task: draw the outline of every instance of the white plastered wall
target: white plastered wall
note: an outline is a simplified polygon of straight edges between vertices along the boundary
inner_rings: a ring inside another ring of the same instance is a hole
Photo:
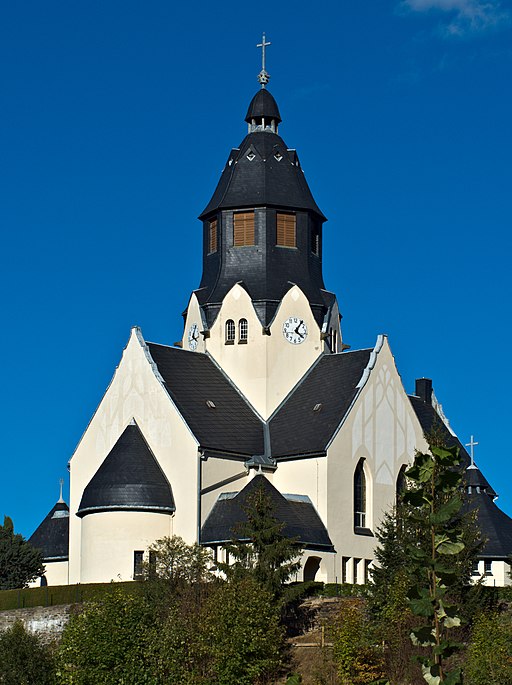
[[[173,534],[173,517],[167,514],[144,512],[116,511],[89,514],[82,519],[82,538],[80,583],[89,583],[132,580],[134,569],[134,551],[144,551],[156,540]]]
[[[426,444],[422,430],[403,387],[386,337],[381,337],[372,356],[368,377],[328,451],[327,486],[327,525],[338,556],[338,577],[341,577],[341,558],[372,560],[375,547],[375,537],[354,534],[353,507],[353,478],[356,467],[360,459],[364,459],[367,482],[367,500],[366,527],[375,532],[383,515],[394,504],[396,493],[396,482],[401,467],[412,462],[416,448],[425,450]],[[361,574],[358,570],[358,580],[349,577],[349,582],[361,582]]]
[[[267,418],[323,351],[324,345],[319,327],[315,320],[308,301],[301,289],[294,285],[284,297],[270,328],[270,335],[264,333],[249,295],[243,287],[236,284],[225,297],[218,315],[204,344],[207,352],[214,358],[231,380],[240,390],[263,418]],[[283,324],[289,316],[298,317],[306,323],[308,334],[304,342],[297,345],[290,344],[283,336]],[[187,337],[191,325],[199,321],[200,312],[194,295],[188,309],[183,344],[188,346]],[[225,326],[229,318],[235,322],[236,336],[234,344],[225,344]],[[238,343],[238,322],[243,318],[248,320],[248,343]],[[198,347],[198,352],[203,350],[202,342]]]
[[[83,491],[128,424],[134,418],[168,479],[172,487],[176,508],[173,524],[174,532],[190,543],[196,541],[196,517],[197,442],[167,394],[151,361],[139,330],[133,329],[119,365],[109,386],[79,444],[70,462],[70,548],[69,583],[81,582],[81,549],[88,549],[89,543],[86,539],[82,544],[82,526],[85,533],[94,529],[94,524],[90,525],[76,516]],[[107,581],[116,576],[117,562],[111,554],[112,569],[103,580]],[[132,545],[139,544],[140,534],[134,529]],[[141,525],[146,515],[141,514]],[[155,532],[154,540],[160,536]],[[91,519],[98,514],[90,514]]]

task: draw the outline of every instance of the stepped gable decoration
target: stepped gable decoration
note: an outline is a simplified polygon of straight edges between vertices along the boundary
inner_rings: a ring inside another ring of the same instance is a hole
[[[44,562],[63,561],[67,561],[69,554],[69,508],[62,498],[62,487],[63,481],[61,481],[61,493],[60,498],[28,540],[31,545],[42,552]]]
[[[237,493],[227,493],[219,497],[201,530],[201,545],[216,545],[231,541],[234,537],[237,524],[247,522],[247,516],[244,510],[248,505],[250,497],[258,488],[262,488],[270,500],[273,506],[273,515],[284,524],[283,533],[290,538],[297,538],[299,545],[307,549],[332,552],[334,548],[327,531],[309,497],[293,495],[283,495],[262,475],[256,475],[246,486],[243,490]]]
[[[97,512],[108,511],[141,511],[171,513],[175,511],[175,505],[171,487],[166,477],[145,440],[137,424],[128,425],[85,489],[80,504],[77,515],[81,517]]]

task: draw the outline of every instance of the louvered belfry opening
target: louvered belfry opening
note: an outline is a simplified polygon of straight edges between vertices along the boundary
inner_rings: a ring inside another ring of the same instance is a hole
[[[235,212],[233,216],[233,242],[235,247],[246,246],[253,246],[255,243],[254,216],[254,211],[248,212]]]
[[[293,213],[287,213],[277,212],[276,217],[276,245],[286,247],[296,247],[296,215]]]
[[[209,254],[216,252],[218,248],[217,219],[212,219],[209,223],[208,249]]]

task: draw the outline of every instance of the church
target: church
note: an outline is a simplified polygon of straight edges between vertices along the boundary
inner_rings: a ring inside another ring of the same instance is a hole
[[[337,296],[325,288],[322,271],[323,225],[326,219],[311,193],[295,149],[288,146],[280,135],[281,115],[276,101],[267,88],[269,78],[264,65],[259,77],[261,87],[250,103],[246,114],[247,136],[229,154],[217,186],[199,218],[203,234],[202,277],[185,310],[182,341],[172,344],[146,341],[140,328],[133,328],[112,379],[69,462],[70,506],[61,497],[29,540],[43,552],[47,572],[39,582],[52,585],[137,580],[149,545],[161,537],[176,535],[211,548],[214,559],[226,559],[225,543],[233,538],[233,529],[244,516],[244,505],[255,488],[264,487],[287,534],[298,539],[303,549],[298,579],[364,584],[371,573],[379,521],[394,503],[404,472],[417,450],[427,450],[424,434],[438,425],[449,443],[461,446],[469,505],[476,509],[485,544],[473,574],[496,586],[509,583],[509,556],[512,552],[512,520],[496,507],[494,491],[449,426],[428,378],[417,379],[414,396],[406,394],[386,335],[378,335],[367,349],[351,350],[344,344]]]

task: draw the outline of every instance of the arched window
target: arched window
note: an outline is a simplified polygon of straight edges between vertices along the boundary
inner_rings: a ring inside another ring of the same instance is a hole
[[[241,319],[240,319],[238,324],[239,330],[239,342],[242,343],[247,343],[248,337],[248,323],[247,319],[243,318]]]
[[[406,479],[405,472],[407,467],[404,464],[400,469],[397,477],[396,486],[396,501],[398,505],[400,499],[404,492],[406,487]]]
[[[356,468],[354,475],[354,528],[366,528],[366,509],[367,505],[366,500],[366,477],[364,471],[364,459],[361,459]]]
[[[235,324],[233,320],[230,319],[226,321],[225,328],[225,342],[228,344],[233,344],[235,340]]]

